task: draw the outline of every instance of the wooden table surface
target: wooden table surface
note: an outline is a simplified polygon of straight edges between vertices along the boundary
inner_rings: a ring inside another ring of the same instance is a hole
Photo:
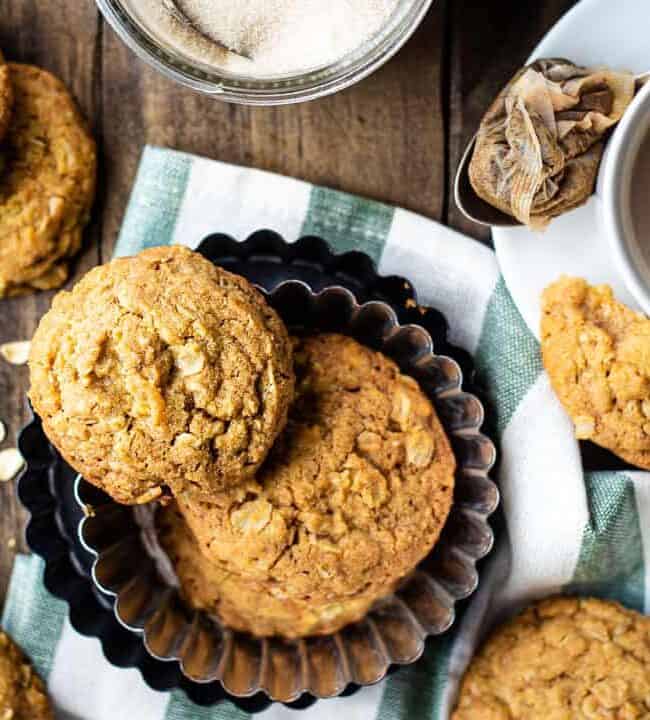
[[[135,58],[102,19],[92,0],[0,0],[0,46],[10,60],[37,64],[59,75],[74,92],[98,139],[101,157],[99,190],[93,220],[74,276],[109,258],[121,222],[143,145],[154,143],[242,165],[258,167],[403,206],[489,242],[488,233],[465,220],[454,205],[451,192],[453,175],[463,148],[492,97],[574,0],[434,0],[434,6],[417,33],[394,59],[368,79],[340,94],[307,104],[273,109],[253,109],[229,105],[197,94],[166,79]],[[13,483],[0,487],[0,603],[4,596],[15,553],[26,550],[23,535],[25,515],[17,502]],[[51,292],[0,302],[0,342],[30,338],[39,319],[51,302]],[[26,419],[27,370],[0,363],[0,417],[10,429],[4,447],[15,443],[15,434]]]

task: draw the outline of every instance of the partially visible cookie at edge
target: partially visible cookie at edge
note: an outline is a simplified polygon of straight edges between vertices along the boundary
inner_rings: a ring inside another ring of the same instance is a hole
[[[531,606],[518,616],[496,630],[474,657],[462,681],[456,710],[451,720],[546,720],[552,718],[565,718],[573,720],[594,720],[598,718],[650,718],[650,619],[613,602],[587,598],[555,597]]]
[[[175,246],[148,249],[133,257],[117,259],[91,270],[69,291],[60,292],[38,326],[30,348],[30,398],[48,436],[70,465],[120,503],[142,503],[180,491],[208,498],[254,475],[285,423],[294,385],[291,343],[282,320],[253,286],[186,248]]]
[[[10,720],[54,720],[53,712],[46,692],[44,683],[34,670],[30,662],[10,637],[4,632],[0,631],[0,718]]]
[[[4,168],[0,178],[0,298],[43,289],[60,287],[68,277],[68,260],[80,249],[83,228],[88,221],[95,191],[97,158],[95,144],[73,99],[63,83],[46,71],[29,65],[10,63],[9,68],[15,99],[12,119],[0,152]]]
[[[14,99],[13,88],[10,70],[0,50],[0,143],[3,141],[10,123],[13,110]],[[0,162],[0,171],[3,165]]]
[[[612,451],[627,462],[645,469],[650,469],[650,320],[632,310],[616,300],[609,286],[590,286],[584,279],[563,277],[545,290],[542,300],[541,345],[543,362],[555,392],[574,422],[577,438],[590,440]]]

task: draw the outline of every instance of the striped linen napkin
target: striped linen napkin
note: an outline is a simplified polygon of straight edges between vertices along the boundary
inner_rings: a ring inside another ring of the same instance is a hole
[[[640,611],[650,610],[650,575],[643,556],[650,558],[650,480],[642,473],[584,472],[570,423],[553,394],[541,363],[538,343],[526,328],[500,276],[494,255],[489,249],[434,222],[406,211],[264,172],[235,167],[163,149],[146,148],[115,253],[126,256],[148,246],[174,243],[195,244],[208,233],[221,230],[241,240],[258,228],[273,228],[291,241],[306,233],[324,236],[337,252],[357,248],[374,258],[381,273],[407,276],[418,290],[420,301],[444,311],[451,325],[451,341],[472,353],[492,408],[489,422],[502,450],[498,474],[507,526],[484,570],[481,587],[453,631],[431,643],[421,661],[350,697],[319,702],[299,715],[303,720],[436,719],[448,718],[458,680],[482,632],[494,621],[534,598],[565,590],[615,598]],[[32,657],[47,682],[61,719],[94,720],[133,718],[140,720],[240,720],[247,715],[228,702],[209,709],[195,707],[181,692],[159,693],[147,688],[137,670],[115,669],[103,658],[98,640],[80,637],[68,623],[64,604],[48,595],[41,584],[42,562],[35,557],[17,558],[2,623]],[[274,705],[260,716],[268,720],[297,717],[292,710]]]

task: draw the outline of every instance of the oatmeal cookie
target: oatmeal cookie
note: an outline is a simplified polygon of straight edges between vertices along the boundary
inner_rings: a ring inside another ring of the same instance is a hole
[[[575,424],[576,436],[580,439],[588,439],[612,451],[631,464],[650,470],[650,321],[615,300],[608,286],[589,286],[583,279],[563,277],[544,291],[542,302],[541,342],[543,361],[554,390]]]
[[[295,341],[296,396],[287,426],[256,479],[206,502],[185,496],[178,498],[179,506],[207,558],[224,564],[231,572],[265,584],[281,597],[331,605],[360,596],[375,599],[393,591],[395,584],[431,550],[444,524],[452,502],[455,462],[451,447],[432,405],[414,379],[401,374],[395,362],[343,335],[325,334]]]
[[[13,109],[14,98],[12,85],[10,71],[1,51],[0,52],[0,143],[4,138],[10,123]]]
[[[287,597],[280,584],[244,577],[230,571],[225,563],[208,559],[202,553],[196,539],[174,502],[159,508],[156,514],[156,523],[160,543],[171,561],[179,581],[182,597],[189,606],[217,616],[223,624],[233,629],[261,637],[278,636],[293,638],[331,633],[350,623],[360,620],[367,614],[376,598],[371,594],[359,594],[333,602],[317,602],[305,597]]]
[[[547,720],[552,718],[578,720],[641,718],[650,718],[650,619],[610,601],[557,597],[534,605],[495,632],[471,662],[462,682],[457,708],[451,720]]]
[[[284,425],[293,390],[291,344],[283,323],[262,297],[246,280],[223,270],[187,248],[176,246],[148,249],[134,257],[118,259],[90,271],[70,292],[60,292],[38,327],[31,346],[30,364],[31,382],[30,397],[50,440],[75,470],[121,503],[141,503],[172,493],[193,492],[205,498],[254,474]]]
[[[11,63],[9,67],[15,95],[15,106],[9,129],[0,153],[4,167],[0,180],[0,297],[19,294],[33,290],[60,287],[68,277],[67,260],[80,249],[83,228],[88,220],[95,189],[96,169],[96,147],[70,94],[59,80],[45,71],[31,66]]]
[[[54,720],[54,716],[42,681],[36,673],[23,653],[6,633],[0,631],[0,718],[7,718],[11,720]]]

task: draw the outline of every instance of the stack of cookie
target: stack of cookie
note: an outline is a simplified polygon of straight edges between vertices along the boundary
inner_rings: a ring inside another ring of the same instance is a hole
[[[376,599],[392,593],[397,583],[428,553],[438,537],[451,505],[455,463],[450,446],[433,408],[414,380],[401,374],[395,363],[349,338],[333,334],[294,339],[296,396],[290,410],[288,424],[259,473],[247,485],[205,501],[192,494],[179,495],[176,506],[165,507],[159,519],[161,541],[175,566],[190,604],[216,612],[232,627],[259,635],[300,636],[333,632],[365,615]]]
[[[32,344],[30,397],[49,438],[74,468],[121,503],[160,501],[158,524],[161,543],[176,568],[184,596],[191,605],[217,614],[228,626],[260,636],[279,635],[293,637],[332,632],[364,615],[376,600],[384,596],[430,551],[441,531],[452,503],[455,463],[451,447],[432,406],[415,381],[401,374],[394,362],[346,337],[331,333],[291,339],[281,320],[252,286],[185,248],[157,248],[94,269],[70,292],[60,293],[38,328]]]
[[[0,298],[61,286],[68,277],[68,261],[80,248],[83,229],[88,220],[95,190],[96,172],[96,147],[74,102],[63,83],[47,72],[32,66],[5,62],[0,53]]]

